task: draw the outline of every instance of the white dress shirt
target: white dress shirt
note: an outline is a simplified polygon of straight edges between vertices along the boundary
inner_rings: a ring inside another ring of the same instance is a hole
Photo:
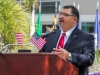
[[[64,38],[64,46],[65,44],[69,38],[72,32],[75,28],[77,26],[74,27],[66,32],[63,32],[62,28],[61,30],[60,37],[59,37],[56,47],[57,49],[59,41],[63,33],[67,34],[66,35]]]

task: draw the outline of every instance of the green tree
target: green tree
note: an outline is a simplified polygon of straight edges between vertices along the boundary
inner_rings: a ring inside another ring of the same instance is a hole
[[[18,32],[19,32],[23,33],[24,37],[24,43],[28,42],[29,40],[29,32],[30,28],[29,30],[30,27],[29,14],[25,12],[24,7],[23,7],[17,3],[15,2],[17,1],[11,0],[1,0],[0,3],[0,35],[3,36],[3,42],[5,45],[8,44],[14,44],[16,41],[15,34],[13,33]]]
[[[38,8],[38,5],[37,0],[22,0],[23,2],[23,6],[27,8],[26,9],[30,12],[32,12],[33,8],[36,7],[34,8]],[[33,6],[34,3],[34,7]]]

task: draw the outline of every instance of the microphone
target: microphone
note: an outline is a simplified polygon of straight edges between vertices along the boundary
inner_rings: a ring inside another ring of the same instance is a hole
[[[51,30],[53,31],[50,31],[46,33],[45,33],[42,35],[40,36],[43,38],[47,37],[48,35],[56,32],[56,30]]]

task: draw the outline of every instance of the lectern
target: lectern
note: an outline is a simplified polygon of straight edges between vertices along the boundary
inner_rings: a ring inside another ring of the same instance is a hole
[[[0,75],[78,75],[78,69],[73,65],[67,61],[66,61],[62,59],[58,56],[50,53],[0,53]]]

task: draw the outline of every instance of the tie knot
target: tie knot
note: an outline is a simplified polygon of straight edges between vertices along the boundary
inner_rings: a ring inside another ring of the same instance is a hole
[[[63,32],[62,37],[66,36],[65,32],[64,34]]]

